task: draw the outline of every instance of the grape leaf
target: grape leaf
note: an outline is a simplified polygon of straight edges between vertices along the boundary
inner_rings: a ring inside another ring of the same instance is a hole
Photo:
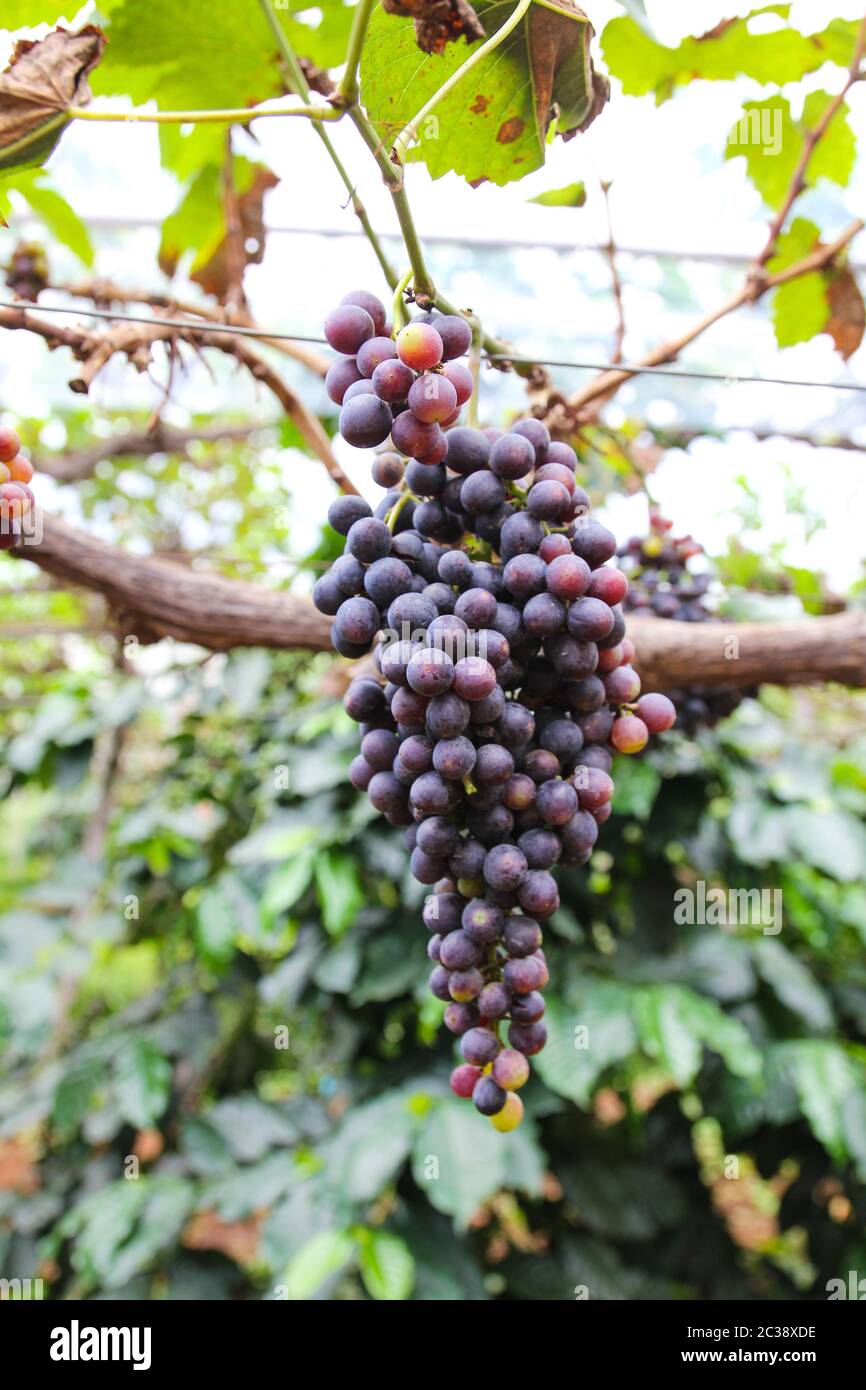
[[[139,1128],[145,1128],[153,1124],[163,1112],[169,1100],[171,1077],[171,1065],[154,1044],[146,1039],[131,1038],[117,1057],[116,1080],[120,1097],[122,1113],[129,1123]]]
[[[449,1099],[434,1108],[415,1141],[412,1164],[415,1182],[434,1208],[453,1217],[459,1227],[465,1228],[480,1205],[506,1183],[505,1146],[492,1126],[478,1123],[478,1115],[470,1105]]]
[[[576,182],[557,189],[549,190],[527,200],[531,203],[552,207],[565,207],[576,208],[584,206],[586,202],[586,185],[582,182]]]
[[[216,7],[207,0],[187,0],[180,6],[173,0],[151,0],[144,6],[137,0],[102,0],[110,15],[109,48],[93,90],[128,95],[136,104],[152,99],[163,109],[196,109],[246,106],[276,96],[284,89],[274,36],[259,5],[245,0],[225,0]],[[342,61],[353,11],[339,0],[322,0],[311,23],[302,22],[284,9],[276,8],[275,14],[296,51],[324,68]]]
[[[776,95],[761,102],[744,102],[742,117],[728,134],[725,158],[745,157],[748,176],[766,203],[773,209],[780,207],[788,191],[803,149],[804,134],[817,126],[832,99],[827,93],[819,91],[808,94],[800,118],[794,121],[787,98]],[[844,187],[850,179],[856,156],[856,141],[848,120],[849,107],[843,102],[816,145],[804,175],[805,186],[811,187],[823,176]]]
[[[70,250],[87,266],[92,266],[94,259],[94,251],[88,230],[75,211],[65,198],[43,181],[44,171],[39,170],[19,171],[6,186],[9,190],[21,196],[55,239]]]
[[[106,41],[103,32],[94,26],[87,26],[75,35],[59,28],[39,41],[20,40],[15,48],[9,66],[0,76],[0,170],[17,171],[38,167],[46,161],[69,122],[64,113],[70,105],[84,106],[90,102],[91,95],[87,80],[89,73],[99,62]]]
[[[485,32],[468,0],[382,0],[382,7],[388,13],[396,16],[413,18],[417,45],[424,53],[442,53],[447,43],[463,38],[468,42],[485,38]]]
[[[281,1282],[285,1285],[290,1299],[308,1301],[313,1298],[323,1285],[347,1266],[356,1257],[356,1247],[349,1234],[344,1231],[331,1230],[318,1233],[309,1239],[293,1257],[286,1268]]]
[[[61,19],[72,21],[82,6],[79,0],[4,0],[2,15],[3,28],[10,31],[25,27],[32,28],[43,23],[54,24]]]
[[[421,125],[418,144],[409,151],[409,159],[423,159],[434,179],[454,170],[473,184],[488,180],[501,185],[524,176],[544,163],[546,137],[553,113],[557,131],[566,138],[589,125],[608,98],[607,82],[594,71],[588,49],[593,31],[584,13],[568,0],[556,0],[556,11],[538,6],[506,39],[463,78]],[[465,60],[467,48],[451,44],[442,55],[419,56],[411,20],[394,19],[379,9],[372,16],[361,64],[362,98],[382,139],[388,145]],[[491,0],[477,6],[478,16],[490,36],[500,29],[515,8],[509,0]]]
[[[773,293],[772,320],[778,347],[787,347],[809,340],[824,330],[827,325],[830,312],[824,278],[819,272],[811,272],[778,287]]]
[[[825,327],[844,360],[848,360],[862,343],[866,324],[866,306],[855,276],[849,266],[828,274],[826,292],[830,310],[830,317]]]
[[[374,1299],[381,1301],[403,1301],[410,1297],[414,1281],[414,1259],[403,1238],[385,1232],[364,1230],[359,1241],[359,1270],[366,1289]]]
[[[697,79],[730,80],[742,75],[763,83],[782,84],[799,80],[829,60],[847,65],[851,59],[856,33],[856,22],[834,20],[823,33],[805,36],[789,26],[765,32],[754,32],[749,28],[757,16],[776,15],[781,21],[789,17],[789,4],[765,6],[740,18],[724,20],[703,36],[688,36],[673,48],[656,41],[632,16],[620,16],[607,23],[602,35],[602,49],[606,64],[628,95],[654,94],[659,104],[673,96],[676,89]]]

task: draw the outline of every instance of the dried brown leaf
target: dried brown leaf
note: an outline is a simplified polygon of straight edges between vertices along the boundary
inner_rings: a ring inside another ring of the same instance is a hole
[[[413,18],[418,47],[425,53],[441,53],[449,42],[455,42],[463,37],[468,43],[485,38],[485,31],[468,0],[382,0],[383,7],[389,14]]]
[[[863,339],[866,326],[866,306],[853,271],[847,267],[830,277],[827,289],[827,298],[831,312],[825,330],[831,337],[835,347],[847,361],[859,347]]]
[[[106,41],[105,35],[95,26],[89,25],[74,34],[60,27],[39,41],[21,40],[16,44],[9,66],[0,76],[0,169],[22,169],[43,163],[55,145],[65,125],[63,114],[69,107],[87,105],[92,97],[86,78],[100,60]]]

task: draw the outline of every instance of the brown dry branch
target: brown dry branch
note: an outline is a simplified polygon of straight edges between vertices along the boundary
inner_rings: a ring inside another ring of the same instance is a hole
[[[702,316],[676,337],[660,344],[640,359],[636,365],[648,367],[659,366],[676,360],[685,347],[702,335],[708,328],[744,305],[756,303],[768,291],[811,272],[828,268],[866,224],[862,219],[856,219],[850,223],[832,243],[819,246],[799,261],[773,274],[749,274],[740,288],[722,303]],[[555,432],[571,432],[576,425],[592,422],[603,403],[627,381],[634,378],[639,373],[614,368],[603,372],[566,400],[559,396],[544,398],[535,404],[547,423]]]
[[[46,474],[63,483],[79,482],[91,477],[99,464],[106,460],[127,457],[145,457],[158,453],[187,455],[190,444],[245,440],[261,426],[252,423],[236,424],[221,423],[184,429],[173,427],[159,418],[152,429],[132,430],[100,440],[82,449],[45,457],[33,456],[33,463],[38,472]]]
[[[31,561],[63,583],[97,591],[107,600],[116,630],[148,643],[167,636],[219,651],[256,646],[278,649],[330,650],[330,619],[318,613],[308,599],[185,567],[158,557],[133,555],[45,515],[41,542],[25,544],[12,554]],[[637,664],[648,688],[682,687],[694,684],[745,687],[764,682],[786,685],[835,681],[854,686],[866,686],[866,613],[852,613],[785,623],[681,624],[654,618],[630,616],[627,627],[638,649]]]
[[[243,337],[211,330],[204,324],[191,322],[182,328],[154,322],[146,324],[120,322],[107,330],[94,331],[79,327],[58,329],[26,308],[0,308],[0,327],[32,332],[44,338],[49,347],[67,346],[81,366],[68,385],[75,393],[86,394],[97,375],[116,354],[124,354],[138,370],[145,370],[150,366],[152,347],[157,342],[176,343],[184,340],[199,348],[211,347],[231,356],[273,394],[286,414],[291,418],[309,447],[321,461],[336,484],[344,492],[358,492],[336,458],[329,439],[318,418],[283,379],[273,366]]]

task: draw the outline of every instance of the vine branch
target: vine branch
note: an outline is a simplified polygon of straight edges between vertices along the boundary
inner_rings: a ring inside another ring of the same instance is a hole
[[[63,582],[98,592],[107,600],[116,630],[149,643],[168,636],[216,651],[256,646],[278,649],[330,650],[330,619],[318,613],[308,599],[185,567],[159,557],[136,555],[106,543],[45,514],[40,542],[24,543],[9,554],[31,562]],[[681,624],[660,619],[630,616],[627,629],[638,647],[637,664],[648,688],[685,687],[694,684],[745,688],[761,682],[792,685],[837,681],[852,686],[866,686],[866,612],[852,612],[785,623],[733,623]],[[732,649],[739,653],[734,661],[728,655]]]

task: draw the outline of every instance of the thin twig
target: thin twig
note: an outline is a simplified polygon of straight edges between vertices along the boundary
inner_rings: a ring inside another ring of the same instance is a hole
[[[617,252],[614,237],[609,194],[610,186],[609,181],[601,180],[601,188],[604,198],[608,235],[604,249],[610,267],[612,288],[616,313],[616,326],[610,360],[615,363],[622,361],[624,340],[626,332],[622,284],[617,263]]]

